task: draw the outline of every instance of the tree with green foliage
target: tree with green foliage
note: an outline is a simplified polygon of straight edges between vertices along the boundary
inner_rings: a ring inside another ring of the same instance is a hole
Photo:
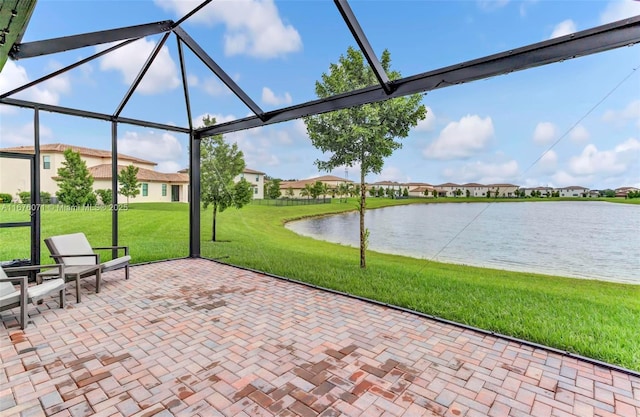
[[[217,213],[222,212],[230,207],[240,208],[249,203],[252,197],[252,186],[245,180],[234,183],[235,177],[241,174],[245,168],[243,153],[235,143],[231,145],[225,142],[221,134],[201,138],[201,200],[205,210],[210,204],[213,208],[212,227],[212,241],[216,242],[216,229]],[[203,118],[205,126],[214,125],[216,120],[208,115]]]
[[[325,196],[326,194],[326,185],[320,181],[316,181],[313,185],[312,187],[311,194],[312,198],[316,199],[325,192]]]
[[[384,197],[385,193],[384,187],[380,186],[377,191],[377,197]]]
[[[278,199],[282,194],[280,188],[281,180],[279,179],[272,179],[267,183],[266,188],[266,197],[270,199]]]
[[[293,198],[294,194],[294,192],[293,187],[289,186],[286,190],[285,194],[287,198]]]
[[[467,198],[470,198],[471,194],[470,190],[468,189],[466,189],[465,192]]]
[[[134,198],[139,195],[141,191],[140,186],[142,185],[138,181],[137,176],[139,171],[139,167],[136,167],[130,164],[121,170],[118,176],[118,182],[120,185],[119,193],[127,198],[127,204],[129,204],[129,197]],[[104,201],[106,205],[111,203],[106,203],[103,198],[103,203]]]
[[[402,145],[394,139],[407,137],[411,128],[416,126],[419,120],[424,119],[426,115],[426,107],[421,104],[422,94],[406,96],[317,115],[309,116],[304,118],[308,134],[314,146],[329,155],[328,160],[315,162],[319,169],[329,172],[338,167],[360,165],[360,194],[359,203],[360,225],[360,268],[366,268],[365,227],[366,191],[365,179],[367,174],[381,172],[385,159]],[[323,73],[320,80],[315,85],[316,95],[321,99],[378,84],[376,77],[360,51],[350,46],[345,55],[341,55],[338,63],[330,64],[329,73]],[[391,69],[391,57],[389,51],[385,49],[379,62],[391,81],[401,78],[400,72]]]
[[[409,197],[409,192],[407,187],[405,187],[403,191],[403,197]]]
[[[307,199],[310,199],[313,194],[313,185],[310,183],[306,183],[303,189],[301,190],[300,195],[303,197],[307,197]]]
[[[94,180],[87,167],[85,162],[81,157],[79,152],[74,152],[70,147],[64,151],[64,160],[61,167],[57,170],[58,178],[54,180],[58,183],[59,190],[56,194],[59,200],[64,204],[71,206],[82,206],[95,204],[96,198],[93,192],[92,187]]]

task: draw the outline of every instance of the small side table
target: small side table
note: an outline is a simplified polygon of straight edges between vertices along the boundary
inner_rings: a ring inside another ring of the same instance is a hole
[[[80,279],[87,276],[96,275],[96,293],[100,293],[101,271],[101,265],[97,264],[98,265],[75,265],[65,266],[64,271],[64,278],[66,283],[75,279],[76,285],[76,299],[77,303],[81,303],[80,284]],[[47,270],[36,274],[36,282],[40,283],[44,280],[61,276],[56,270]]]

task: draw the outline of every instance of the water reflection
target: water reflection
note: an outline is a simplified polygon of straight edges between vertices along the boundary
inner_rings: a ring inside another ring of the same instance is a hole
[[[367,211],[366,226],[370,231],[369,249],[376,251],[441,261],[511,270],[536,272],[557,275],[625,282],[640,283],[640,206],[599,202],[506,202],[490,203],[418,204]],[[354,246],[358,246],[358,213],[349,213],[292,222],[286,226],[299,234],[329,241]]]

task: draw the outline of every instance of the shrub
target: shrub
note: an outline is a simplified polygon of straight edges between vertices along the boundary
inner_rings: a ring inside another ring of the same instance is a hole
[[[51,202],[51,195],[50,193],[41,191],[40,194],[40,200],[41,204],[50,204]]]
[[[18,196],[22,204],[30,204],[31,200],[30,199],[30,192],[26,191],[24,191],[18,193]]]
[[[0,203],[11,203],[12,199],[12,198],[11,194],[5,193],[0,193]]]
[[[24,192],[19,192],[18,195],[22,204],[31,204],[30,196],[30,192],[28,191],[22,191]],[[41,191],[40,194],[40,203],[43,204],[50,204],[51,202],[51,194],[47,192]]]
[[[100,198],[102,204],[106,205],[110,205],[112,202],[112,194],[111,190],[103,189],[98,189],[94,191]]]

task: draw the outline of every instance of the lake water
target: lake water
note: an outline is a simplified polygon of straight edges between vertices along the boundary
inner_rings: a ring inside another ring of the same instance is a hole
[[[640,205],[580,201],[582,202],[529,202],[417,204],[384,208],[367,211],[365,222],[370,232],[369,249],[376,251],[438,261],[518,271],[537,272],[545,274],[640,284]],[[300,234],[327,241],[355,246],[359,246],[359,220],[357,212],[291,222],[286,227]]]

